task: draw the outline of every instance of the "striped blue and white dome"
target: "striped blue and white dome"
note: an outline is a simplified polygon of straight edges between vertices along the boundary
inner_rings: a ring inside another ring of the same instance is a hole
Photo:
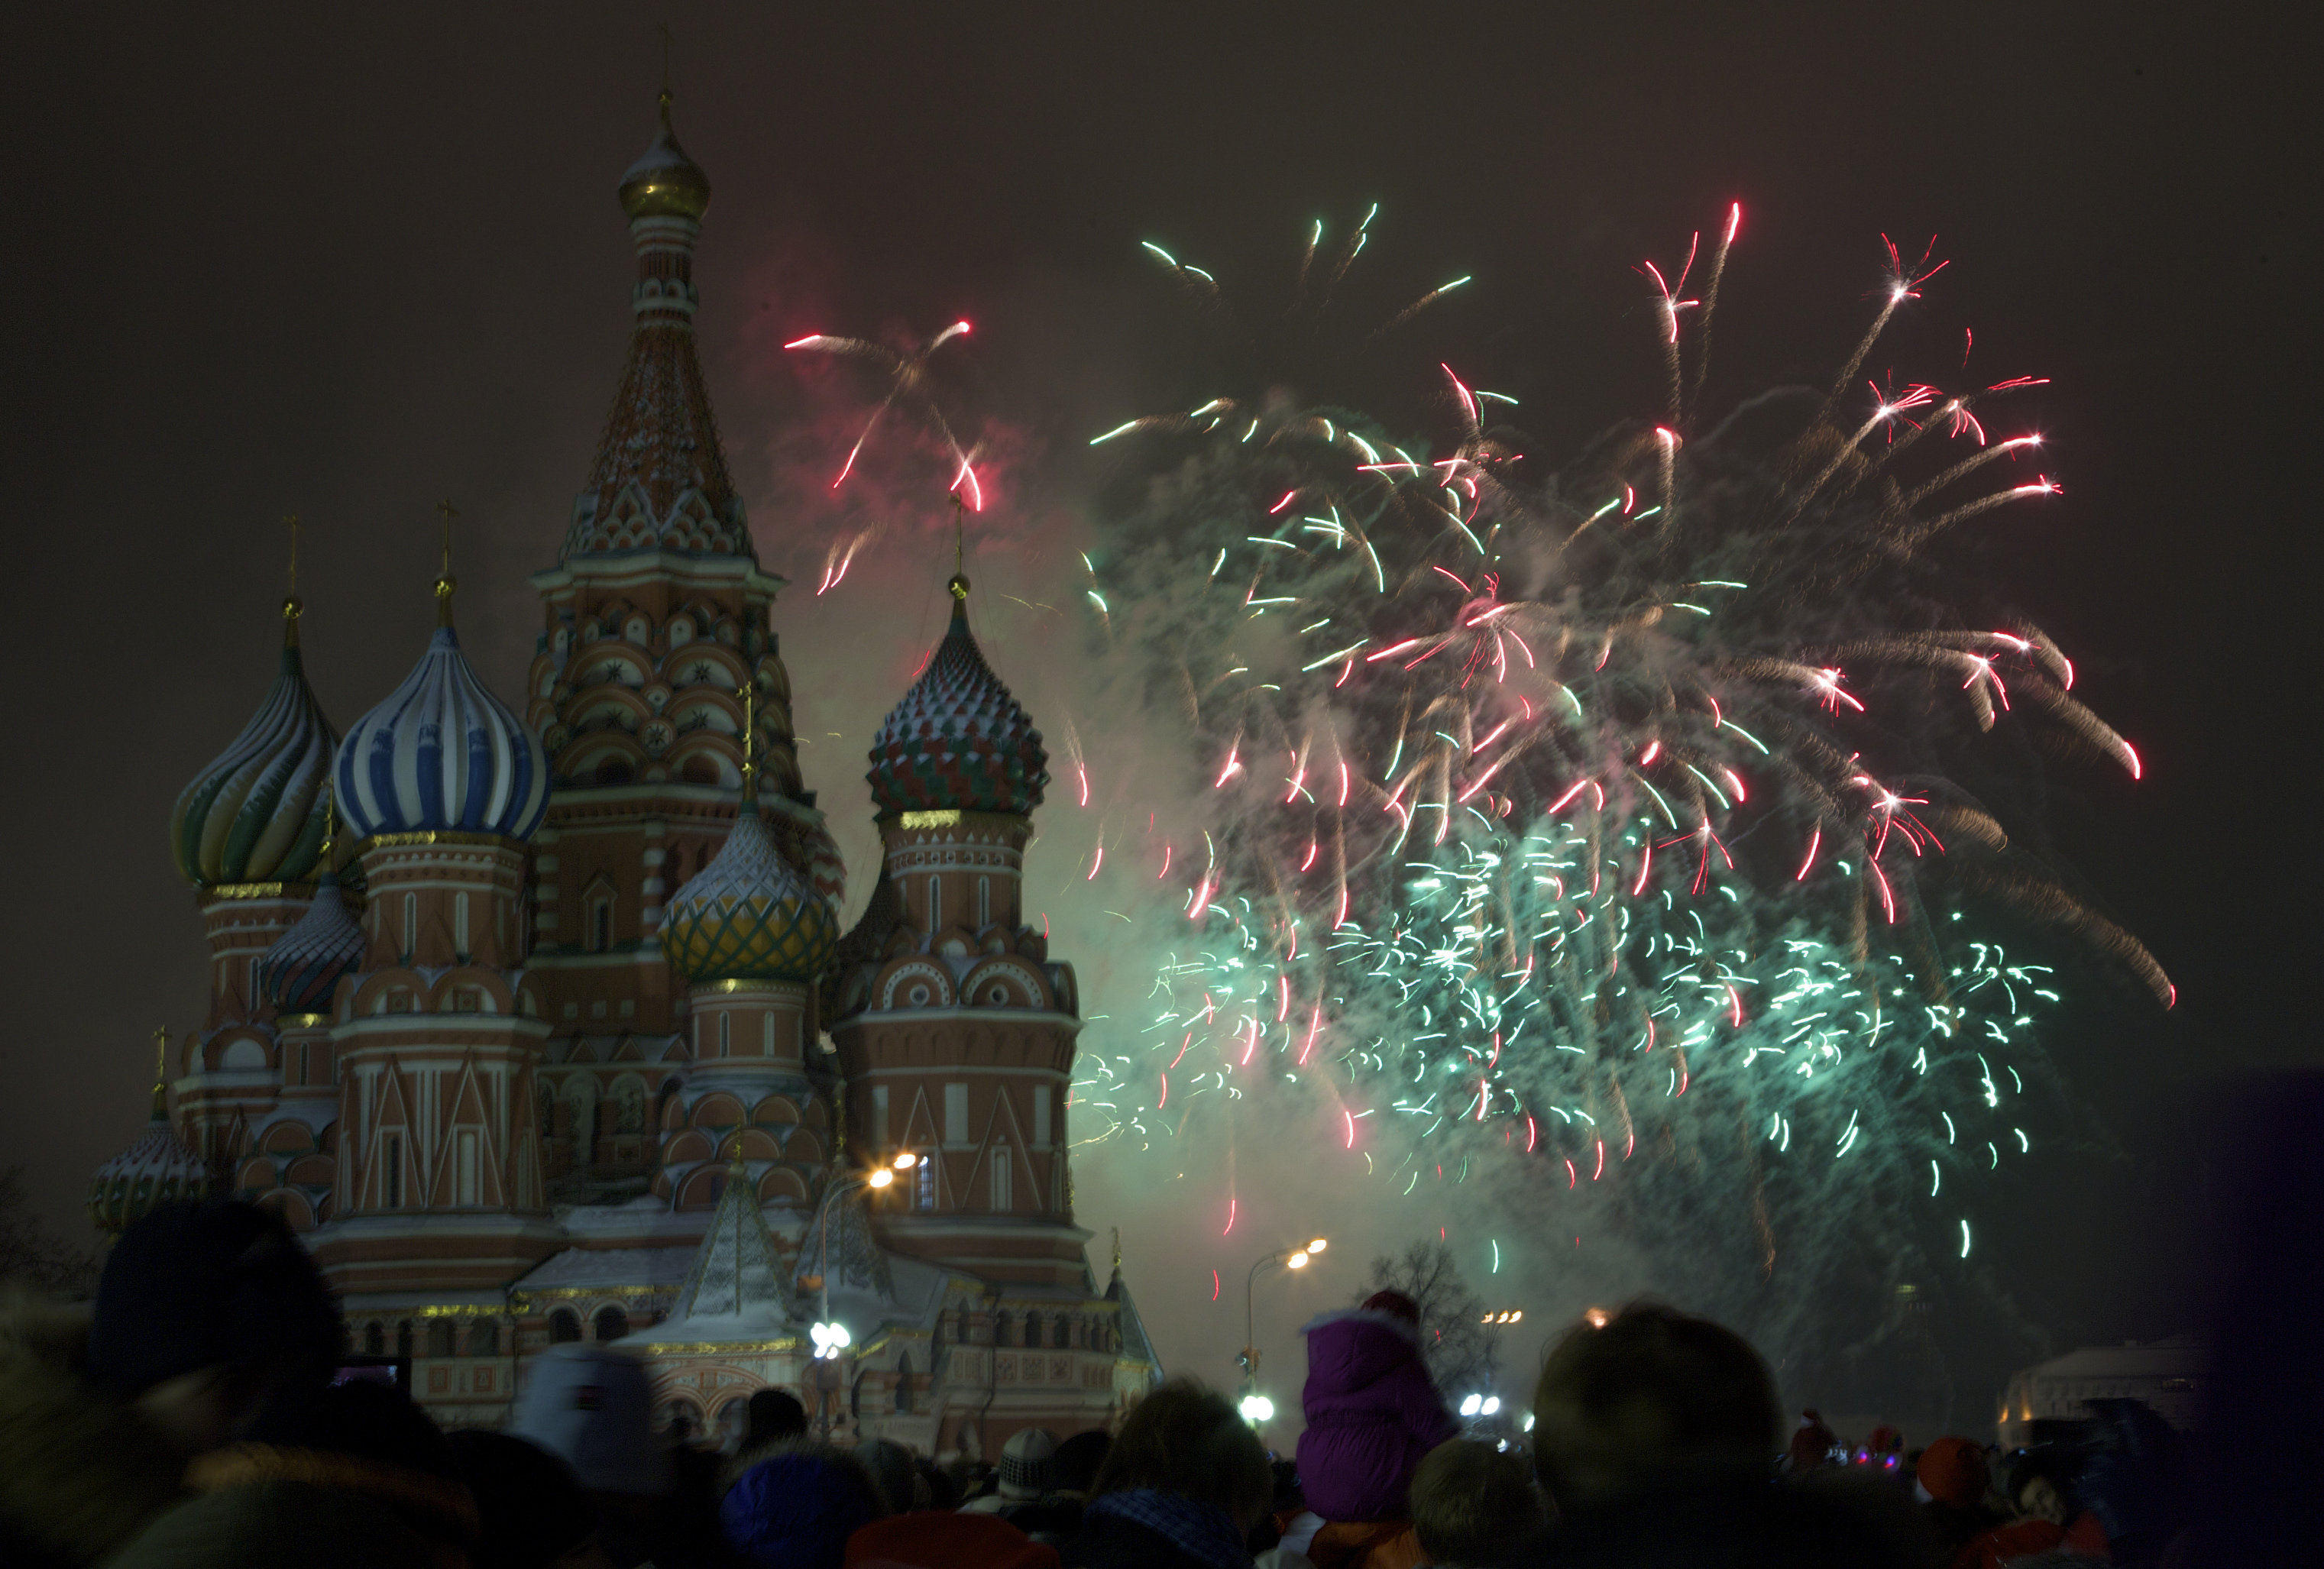
[[[422,660],[394,694],[352,725],[337,754],[336,788],[340,816],[359,837],[398,833],[452,831],[527,839],[544,816],[549,780],[548,761],[538,738],[485,688],[461,652],[456,632],[449,625],[438,627]]]

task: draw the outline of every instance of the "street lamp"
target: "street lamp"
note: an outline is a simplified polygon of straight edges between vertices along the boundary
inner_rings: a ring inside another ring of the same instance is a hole
[[[1239,1407],[1240,1413],[1247,1422],[1255,1427],[1271,1419],[1275,1413],[1273,1402],[1267,1397],[1254,1393],[1243,1397]]]
[[[883,1189],[893,1184],[899,1172],[910,1170],[918,1158],[908,1150],[898,1154],[892,1160],[831,1182],[817,1208],[816,1219],[818,1259],[816,1283],[820,1297],[820,1320],[811,1327],[810,1335],[816,1348],[814,1354],[816,1361],[836,1361],[853,1340],[845,1326],[834,1319],[830,1304],[828,1254],[828,1217],[834,1203],[845,1193],[860,1188]]]
[[[1303,1247],[1286,1250],[1265,1256],[1255,1262],[1246,1278],[1246,1344],[1240,1357],[1244,1373],[1243,1385],[1246,1393],[1255,1395],[1259,1354],[1255,1343],[1255,1281],[1258,1273],[1267,1266],[1279,1262],[1293,1269],[1304,1269],[1328,1246],[1327,1239],[1316,1237]]]

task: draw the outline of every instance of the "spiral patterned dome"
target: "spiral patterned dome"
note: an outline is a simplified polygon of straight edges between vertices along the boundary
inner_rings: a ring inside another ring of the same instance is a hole
[[[353,725],[337,752],[336,778],[339,812],[356,835],[453,830],[525,840],[537,829],[545,812],[550,771],[540,742],[514,714],[488,690],[465,659],[453,627],[439,624],[421,660],[394,693]]]
[[[305,679],[293,623],[281,659],[280,671],[260,708],[228,747],[184,788],[172,811],[171,846],[180,872],[197,887],[303,880],[315,869],[327,832],[332,753],[338,740]]]
[[[260,985],[263,994],[280,1015],[327,1013],[338,978],[357,967],[365,940],[360,926],[347,911],[335,874],[326,866],[308,911],[276,940],[260,961]]]
[[[786,862],[753,800],[747,799],[718,854],[668,902],[660,932],[663,948],[673,966],[693,982],[736,979],[780,980],[813,983],[829,963],[837,941],[837,920],[832,907]]]
[[[157,1086],[153,1120],[126,1149],[97,1168],[88,1202],[92,1221],[100,1231],[115,1235],[158,1206],[182,1199],[202,1198],[208,1190],[208,1174],[203,1160],[179,1139],[168,1120],[161,1091]]]
[[[954,607],[949,629],[921,677],[883,722],[874,740],[867,778],[881,815],[946,808],[1027,816],[1040,804],[1048,777],[1041,736],[1021,706],[990,668],[970,632],[965,615],[966,583],[955,577]]]

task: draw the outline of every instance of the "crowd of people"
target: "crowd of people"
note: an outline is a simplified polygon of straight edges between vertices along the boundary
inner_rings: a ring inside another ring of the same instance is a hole
[[[505,1431],[443,1431],[393,1383],[345,1376],[339,1315],[304,1250],[274,1218],[244,1204],[217,1200],[162,1207],[128,1230],[110,1255],[93,1304],[74,1307],[14,1300],[0,1315],[0,1564],[9,1569],[1483,1569],[1489,1565],[1849,1565],[1997,1569],[2005,1564],[2197,1564],[2178,1440],[2143,1409],[2102,1412],[2089,1438],[1997,1458],[1973,1438],[1945,1435],[1914,1452],[1889,1431],[1851,1454],[1810,1411],[1784,1447],[1770,1371],[1743,1338],[1714,1323],[1648,1303],[1574,1327],[1547,1355],[1521,1435],[1469,1436],[1430,1379],[1416,1304],[1391,1291],[1305,1327],[1309,1365],[1296,1455],[1273,1456],[1225,1397],[1180,1379],[1145,1394],[1111,1432],[1013,1434],[993,1469],[946,1467],[884,1438],[838,1445],[813,1437],[801,1403],[777,1389],[759,1391],[732,1454],[656,1429],[647,1369],[612,1345],[560,1343],[537,1355]]]

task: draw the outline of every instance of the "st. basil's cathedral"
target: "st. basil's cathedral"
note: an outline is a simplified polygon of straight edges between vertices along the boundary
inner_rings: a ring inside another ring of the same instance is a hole
[[[889,1436],[940,1459],[992,1457],[1015,1430],[1104,1426],[1160,1376],[1119,1267],[1101,1288],[1074,1221],[1066,1121],[1079,1018],[1074,976],[1022,918],[1022,863],[1047,776],[1042,739],[970,633],[967,580],[955,575],[949,631],[877,733],[867,778],[884,853],[864,913],[842,934],[843,863],[796,758],[788,679],[769,618],[783,579],[761,569],[724,457],[695,348],[692,256],[711,188],[672,134],[666,93],[659,134],[619,187],[637,252],[634,329],[608,422],[553,567],[534,575],[543,622],[521,703],[502,702],[462,654],[447,548],[435,631],[403,684],[340,734],[305,681],[297,596],[284,601],[280,671],[255,716],[178,798],[169,835],[211,948],[211,994],[202,1028],[165,1043],[151,1127],[97,1176],[90,1208],[109,1232],[172,1196],[229,1191],[276,1211],[301,1234],[343,1302],[354,1352],[410,1357],[415,1396],[447,1426],[498,1425],[538,1348],[586,1337],[632,1349],[652,1367],[659,1420],[732,1432],[752,1391],[785,1387],[841,1439]],[[848,1343],[819,1357],[813,1325],[844,1324]]]

